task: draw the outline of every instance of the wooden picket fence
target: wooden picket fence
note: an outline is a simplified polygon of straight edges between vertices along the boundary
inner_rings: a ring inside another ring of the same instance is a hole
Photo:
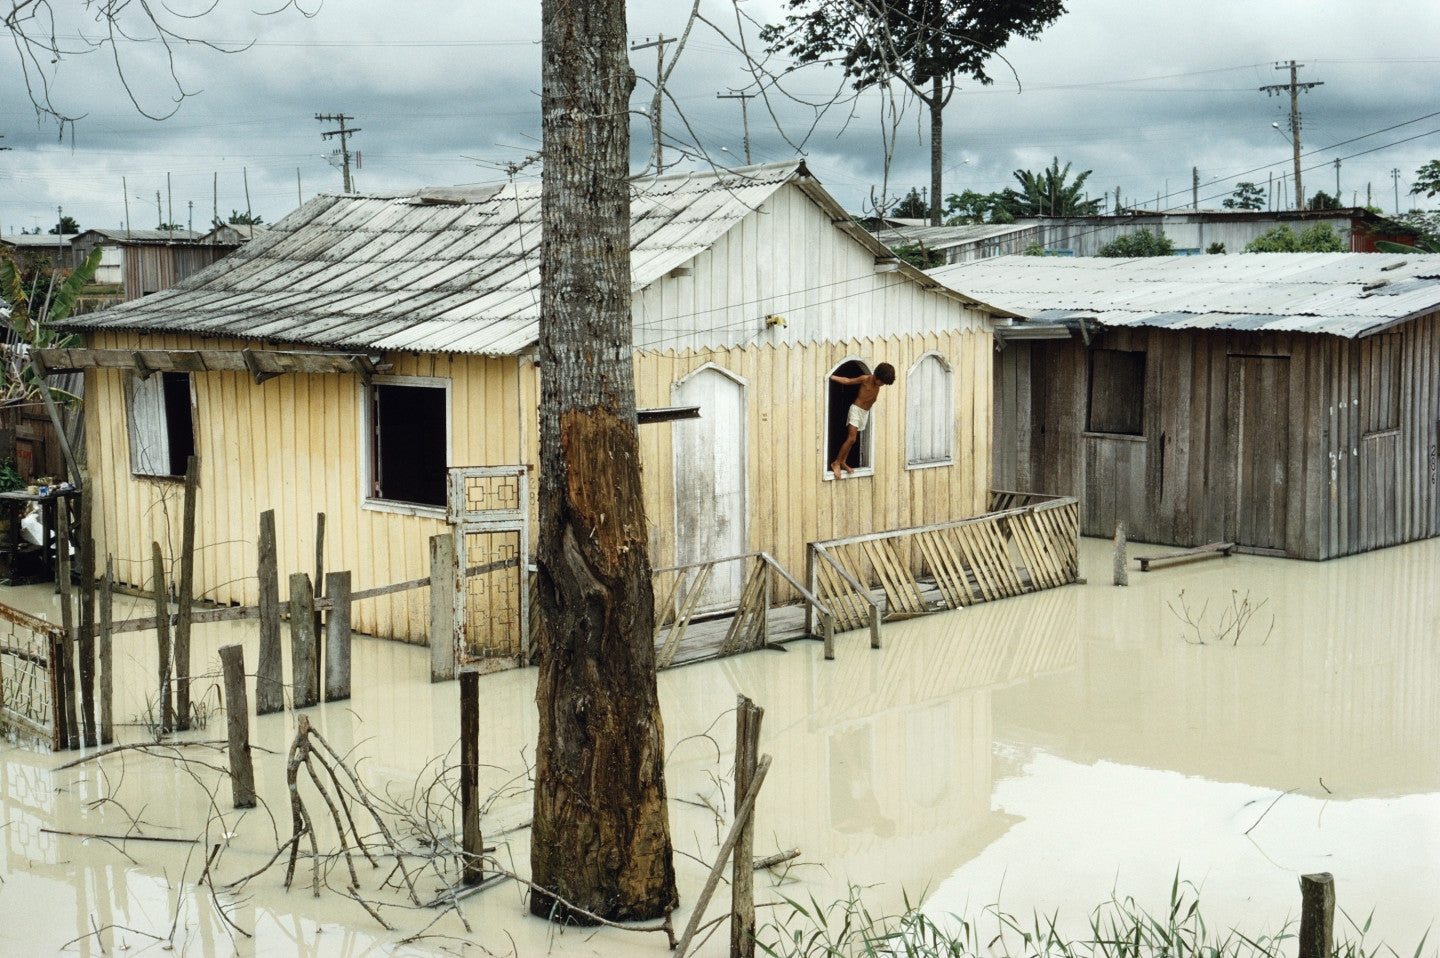
[[[1064,585],[1078,579],[1079,520],[1077,499],[1000,491],[991,493],[991,512],[973,518],[814,543],[808,548],[806,576],[810,589],[834,615],[836,631],[870,628],[872,646],[878,648],[882,620],[917,616]]]

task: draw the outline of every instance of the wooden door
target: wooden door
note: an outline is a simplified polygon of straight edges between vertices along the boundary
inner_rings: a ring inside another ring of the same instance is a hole
[[[1230,356],[1228,369],[1230,414],[1235,472],[1234,502],[1227,511],[1233,518],[1229,538],[1241,545],[1282,551],[1286,549],[1287,473],[1289,450],[1289,357],[1266,356]]]
[[[748,545],[746,509],[747,502],[746,385],[716,366],[705,366],[676,385],[673,392],[675,405],[700,407],[700,418],[676,421],[673,428],[676,541],[676,565],[684,565],[746,553]],[[735,607],[739,602],[747,568],[744,562],[726,562],[715,567],[702,594],[698,608],[704,611]]]

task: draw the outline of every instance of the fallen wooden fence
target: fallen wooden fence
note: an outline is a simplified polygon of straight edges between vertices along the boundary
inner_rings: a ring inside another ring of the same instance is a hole
[[[63,627],[5,605],[0,605],[0,625],[7,629],[0,637],[0,728],[13,729],[47,744],[56,751],[65,747],[70,736],[61,699],[66,634]]]
[[[882,620],[917,616],[1064,585],[1078,579],[1079,517],[1077,499],[994,491],[991,512],[976,517],[920,527],[889,531],[809,544],[806,575],[810,590],[833,611],[838,631],[869,627],[872,647],[879,648]]]

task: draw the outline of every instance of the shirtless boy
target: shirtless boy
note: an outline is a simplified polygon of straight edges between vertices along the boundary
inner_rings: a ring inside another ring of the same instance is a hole
[[[858,392],[849,410],[847,418],[847,437],[830,467],[836,480],[842,479],[842,469],[845,474],[854,473],[846,461],[860,431],[867,426],[870,411],[877,399],[882,386],[893,384],[896,377],[894,368],[888,363],[882,362],[876,366],[873,374],[854,377],[830,376],[831,381],[844,385],[859,386]]]

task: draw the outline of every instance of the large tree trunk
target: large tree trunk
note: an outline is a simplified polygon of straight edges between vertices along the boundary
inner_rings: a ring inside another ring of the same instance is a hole
[[[543,627],[537,698],[540,714],[531,859],[533,881],[565,900],[610,920],[661,916],[677,903],[663,771],[663,739],[654,672],[652,583],[642,499],[634,397],[629,244],[628,99],[635,80],[627,60],[625,0],[543,0],[543,240],[542,244],[539,595]],[[586,920],[563,909],[548,893],[531,895],[532,913]]]

